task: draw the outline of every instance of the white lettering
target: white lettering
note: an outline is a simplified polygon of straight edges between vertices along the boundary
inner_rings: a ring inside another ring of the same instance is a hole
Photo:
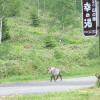
[[[84,28],[92,28],[92,23],[91,18],[88,18],[87,21],[84,22]]]
[[[86,3],[85,5],[84,3],[84,10],[88,12],[91,10],[91,4],[87,2]]]

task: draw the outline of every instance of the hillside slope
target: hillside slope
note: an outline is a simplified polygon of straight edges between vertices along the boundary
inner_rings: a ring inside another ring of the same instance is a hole
[[[55,18],[54,18],[48,14],[51,12],[45,12],[43,15],[41,9],[40,21],[40,25],[37,27],[32,26],[31,23],[30,12],[33,6],[34,2],[33,3],[29,0],[24,2],[19,16],[11,17],[8,18],[8,27],[9,25],[11,39],[4,42],[0,45],[0,70],[1,82],[10,81],[18,81],[37,80],[41,80],[48,79],[48,75],[46,71],[47,67],[52,67],[52,66],[61,68],[63,72],[63,76],[66,77],[82,76],[93,75],[98,72],[100,72],[99,70],[98,49],[98,37],[91,37],[87,38],[82,35],[81,17],[77,16],[76,23],[79,26],[71,25],[72,18],[69,17],[70,21],[70,25],[67,25],[65,28],[66,31],[62,38],[62,42],[60,44],[59,41],[62,32],[60,28],[59,27],[58,28],[59,24],[53,24]],[[82,14],[77,13],[80,15]],[[73,18],[74,20],[74,15]]]

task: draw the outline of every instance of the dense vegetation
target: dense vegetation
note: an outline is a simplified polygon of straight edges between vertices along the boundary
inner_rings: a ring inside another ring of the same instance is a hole
[[[5,8],[3,5],[5,14],[1,11],[1,15],[6,17],[6,23],[3,30],[9,30],[7,31],[3,33],[9,32],[10,36],[5,35],[5,36],[10,37],[10,39],[6,41],[2,42],[2,44],[0,44],[0,72],[1,82],[8,81],[38,80],[43,79],[43,80],[48,78],[47,72],[46,71],[47,67],[52,67],[52,66],[61,68],[63,72],[63,76],[66,77],[78,76],[89,75],[93,75],[98,72],[100,72],[99,70],[98,49],[98,37],[87,38],[82,35],[81,12],[81,4],[80,0],[77,0],[77,5],[74,4],[76,3],[72,0],[45,0],[45,3],[43,2],[44,0],[40,0],[40,5],[38,5],[38,2],[34,0],[0,0],[0,2],[3,1],[3,3],[0,3],[2,6],[2,4],[7,6]],[[0,5],[1,9],[3,9]],[[5,28],[6,26],[7,24],[7,28]]]

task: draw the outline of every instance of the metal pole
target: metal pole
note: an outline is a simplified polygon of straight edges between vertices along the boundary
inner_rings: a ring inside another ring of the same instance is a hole
[[[44,0],[44,10],[45,12],[45,7],[46,1]]]
[[[99,58],[100,56],[100,0],[98,0],[99,5],[99,9],[98,14],[99,12],[98,16],[99,15],[98,21],[99,21],[98,31],[99,39]]]
[[[96,11],[97,15],[96,13],[97,17],[97,23],[96,21],[97,27],[97,33],[99,37],[99,58],[100,56],[100,0],[96,0]]]
[[[64,16],[62,16],[62,28],[63,30],[62,31],[64,32],[64,28],[65,30],[64,25]]]
[[[41,1],[38,0],[38,18],[40,16],[40,12],[39,7],[40,9],[39,4],[40,6],[39,2]]]

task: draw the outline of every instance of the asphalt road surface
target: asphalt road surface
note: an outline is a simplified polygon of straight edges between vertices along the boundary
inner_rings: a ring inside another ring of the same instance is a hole
[[[97,80],[98,79],[94,76],[90,76],[88,77],[73,78],[69,79],[63,79],[62,81],[60,80],[55,81],[57,82],[52,81],[54,82],[46,81],[38,82],[34,82],[18,83],[14,83],[4,84],[0,84],[0,96],[11,96],[17,94],[21,95],[36,94],[49,93],[58,92],[70,90],[80,89],[81,88],[94,86]]]

